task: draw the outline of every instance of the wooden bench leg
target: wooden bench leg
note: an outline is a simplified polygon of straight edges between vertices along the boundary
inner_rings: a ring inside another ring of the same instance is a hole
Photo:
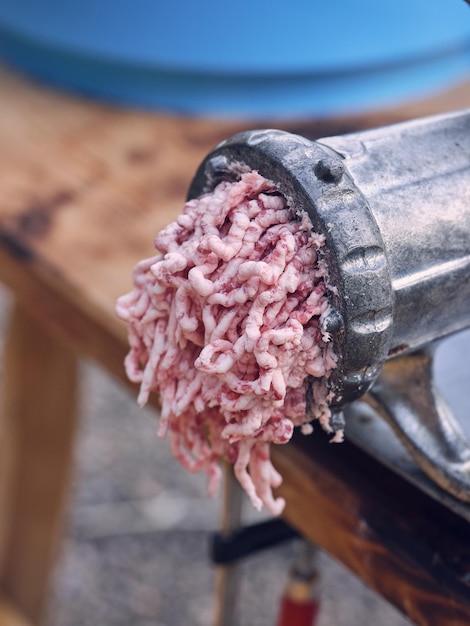
[[[35,625],[41,620],[49,581],[62,529],[65,500],[71,466],[73,440],[76,428],[77,368],[76,358],[70,351],[42,329],[20,305],[15,305],[7,338],[3,398],[3,409],[0,422],[0,590]]]

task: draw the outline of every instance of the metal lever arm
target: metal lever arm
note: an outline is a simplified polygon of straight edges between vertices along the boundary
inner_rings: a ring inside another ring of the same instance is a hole
[[[425,473],[444,489],[462,501],[470,502],[470,445],[454,416],[435,387],[433,376],[433,350],[426,348],[391,360],[386,363],[378,380],[364,399],[385,419]]]

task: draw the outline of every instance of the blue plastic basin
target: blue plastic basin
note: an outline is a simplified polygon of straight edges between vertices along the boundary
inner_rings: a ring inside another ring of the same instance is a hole
[[[470,64],[470,10],[463,0],[396,0],[385,2],[374,0],[293,0],[289,2],[244,0],[226,3],[213,0],[165,0],[3,0],[0,4],[0,56],[18,68],[55,85],[87,95],[120,103],[194,114],[253,117],[306,115],[327,116],[373,108],[432,93],[451,85],[468,75]]]

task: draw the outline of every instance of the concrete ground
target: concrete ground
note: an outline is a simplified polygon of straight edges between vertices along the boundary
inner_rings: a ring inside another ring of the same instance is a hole
[[[140,411],[133,398],[92,363],[82,365],[81,424],[76,450],[76,470],[71,492],[66,534],[53,583],[46,626],[211,626],[214,602],[214,569],[208,558],[208,542],[211,531],[217,528],[220,502],[207,497],[203,477],[190,475],[183,471],[173,459],[166,443],[156,437],[156,417],[152,411]],[[320,626],[363,626],[366,622],[383,626],[405,626],[410,623],[325,554],[320,554],[322,578]],[[275,626],[279,600],[292,556],[292,543],[248,558],[242,565],[241,626]],[[0,323],[4,318],[9,298],[0,293]],[[257,519],[248,508],[247,516],[250,520]]]

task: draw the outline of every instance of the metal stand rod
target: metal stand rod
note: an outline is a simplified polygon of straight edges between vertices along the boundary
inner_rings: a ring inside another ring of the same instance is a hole
[[[239,605],[238,601],[240,584],[239,566],[236,561],[228,565],[218,567],[216,577],[216,608],[213,626],[239,626],[240,622],[239,615]],[[221,529],[222,535],[227,535],[241,528],[241,519],[243,492],[233,473],[232,467],[225,465],[225,485]]]

